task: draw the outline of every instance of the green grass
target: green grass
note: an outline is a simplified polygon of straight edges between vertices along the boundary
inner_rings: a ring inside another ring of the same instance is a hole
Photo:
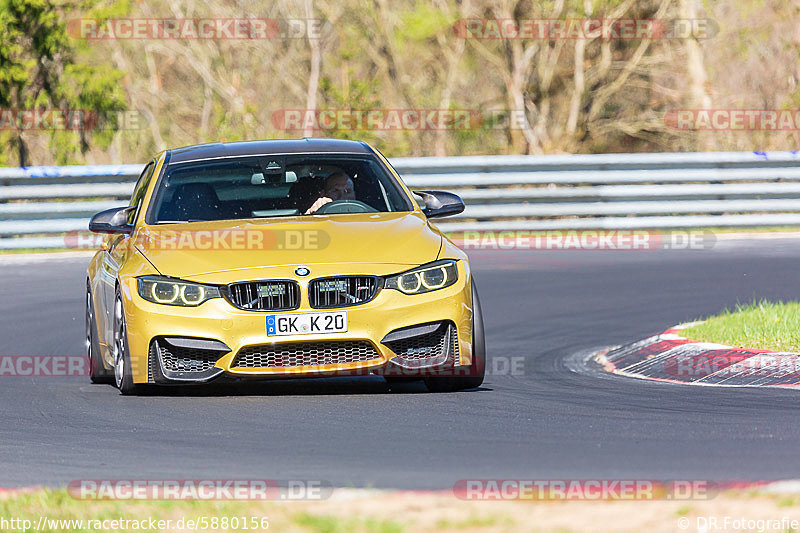
[[[21,533],[61,533],[67,531],[94,533],[101,531],[159,531],[132,525],[124,526],[95,524],[97,520],[172,520],[171,524],[160,531],[200,531],[197,526],[190,530],[187,521],[205,518],[208,527],[202,530],[220,533],[264,531],[263,526],[252,528],[250,518],[269,520],[267,531],[282,533],[435,533],[522,531],[549,533],[573,533],[587,529],[574,524],[585,524],[601,506],[620,506],[620,514],[641,507],[637,502],[587,502],[563,503],[497,502],[498,507],[491,507],[492,514],[484,514],[484,506],[477,510],[475,502],[463,502],[451,496],[420,493],[415,497],[383,493],[329,502],[312,502],[184,501],[76,500],[64,489],[33,489],[19,493],[0,493],[0,519],[23,519],[32,522],[24,529],[17,524],[0,527],[4,531],[17,531]],[[703,509],[685,504],[676,510],[674,501],[649,502],[648,510],[641,512],[633,522],[651,526],[654,519],[666,522],[700,513],[719,514],[733,505],[749,518],[763,515],[765,504],[772,507],[772,514],[800,505],[800,494],[775,494],[752,488],[724,490],[716,501],[699,503],[718,507]],[[215,518],[219,521],[238,517],[242,522],[237,526],[210,523]],[[600,523],[595,528],[603,531],[630,530]],[[53,523],[52,520],[84,520],[81,526]],[[41,515],[52,521],[43,521],[42,528],[36,529]],[[757,500],[751,507],[746,500]]]
[[[504,529],[512,530],[514,523],[513,518],[506,516],[498,516],[493,515],[484,517],[470,516],[460,520],[455,520],[441,519],[436,522],[436,528],[441,530],[444,529],[472,529],[489,528],[495,526],[504,526]]]
[[[403,533],[406,529],[403,523],[394,520],[370,517],[341,517],[315,512],[313,504],[296,509],[294,505],[273,501],[268,502],[234,501],[146,501],[124,500],[79,500],[72,497],[66,489],[35,489],[30,491],[7,496],[0,494],[0,517],[28,520],[32,523],[28,528],[16,528],[27,533],[61,533],[65,531],[87,533],[98,533],[97,525],[89,521],[122,519],[127,520],[155,519],[172,521],[172,531],[178,530],[177,522],[181,519],[196,520],[206,517],[208,525],[207,531],[230,532],[243,531],[249,533],[263,529],[253,527],[251,520],[255,518],[258,525],[264,519],[269,521],[269,530],[306,533]],[[212,518],[221,519],[226,518],[230,519],[238,517],[240,521],[236,527],[229,521],[225,526],[220,522],[213,528]],[[114,531],[142,531],[137,525],[129,524],[127,528],[122,525]],[[40,516],[45,516],[50,522],[45,521],[41,530],[36,530]],[[82,527],[75,522],[57,524],[57,520],[83,520]]]
[[[214,517],[253,517],[269,519],[278,514],[276,506],[271,502],[261,503],[230,501],[132,501],[125,500],[105,501],[78,500],[69,495],[66,489],[42,489],[6,497],[0,499],[0,517],[30,520],[34,525],[25,531],[33,531],[41,515],[51,520],[84,520],[83,527],[79,527],[73,522],[67,530],[77,532],[96,532],[97,528],[87,522],[91,520],[136,519],[150,518],[176,521],[183,517],[194,519],[199,516]],[[64,523],[60,529],[53,521],[50,526],[45,522],[37,533],[64,532]],[[246,530],[242,526],[238,529],[217,528],[226,531]],[[118,529],[120,531],[136,531],[136,527]],[[278,518],[285,521],[283,517]]]
[[[676,515],[679,516],[685,516],[689,514],[692,510],[692,507],[688,505],[683,505],[676,511]]]
[[[800,352],[800,302],[769,302],[764,300],[750,304],[738,305],[733,309],[727,309],[720,314],[709,318],[703,323],[683,330],[682,335],[693,340],[717,343],[738,347],[779,351]]]
[[[324,515],[313,515],[306,512],[295,517],[294,520],[297,524],[301,525],[316,533],[349,533],[354,532],[377,533],[401,533],[405,530],[402,525],[396,522],[380,520],[355,518],[349,519]]]

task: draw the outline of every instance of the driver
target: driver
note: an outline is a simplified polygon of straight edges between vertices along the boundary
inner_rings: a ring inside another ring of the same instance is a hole
[[[352,180],[344,171],[337,171],[326,178],[324,188],[319,192],[320,196],[304,214],[313,214],[321,207],[330,202],[340,200],[355,200],[354,185]]]

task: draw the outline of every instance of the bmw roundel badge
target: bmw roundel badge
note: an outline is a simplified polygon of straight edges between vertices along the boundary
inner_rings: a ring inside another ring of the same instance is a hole
[[[302,266],[295,268],[295,274],[302,277],[306,276],[310,274],[310,269],[306,267]]]

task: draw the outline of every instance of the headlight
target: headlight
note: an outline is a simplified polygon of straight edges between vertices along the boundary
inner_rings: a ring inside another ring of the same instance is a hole
[[[177,279],[154,276],[138,277],[138,291],[140,296],[147,301],[166,305],[185,306],[190,307],[197,306],[210,299],[222,297],[217,287],[182,281]]]
[[[455,260],[444,260],[429,264],[409,271],[401,274],[386,278],[385,283],[385,288],[389,288],[401,291],[406,294],[418,294],[433,291],[447,287],[455,283],[458,278],[458,272]]]

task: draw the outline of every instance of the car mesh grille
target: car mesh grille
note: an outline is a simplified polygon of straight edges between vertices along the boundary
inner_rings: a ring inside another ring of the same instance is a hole
[[[369,341],[327,341],[325,342],[304,342],[249,346],[242,348],[236,356],[233,367],[246,368],[270,368],[293,367],[352,363],[372,360],[381,357]]]
[[[148,383],[152,384],[155,383],[154,378],[153,369],[155,364],[158,364],[157,343],[152,341],[150,344],[148,356]]]
[[[425,359],[450,354],[457,365],[459,364],[459,351],[457,331],[453,323],[443,323],[438,329],[430,333],[389,342],[385,343],[394,353],[407,360]]]
[[[150,348],[157,347],[159,357],[163,366],[164,370],[171,372],[204,372],[212,369],[221,355],[221,353],[207,350],[176,347],[163,342],[154,342]]]
[[[300,288],[296,282],[288,280],[270,280],[268,281],[258,281],[235,283],[228,286],[227,295],[230,303],[239,309],[257,311],[275,311],[295,309],[299,307],[300,299]]]
[[[376,295],[379,278],[372,276],[339,276],[312,280],[308,287],[309,295],[309,305],[313,308],[332,308],[356,305],[370,301]]]

